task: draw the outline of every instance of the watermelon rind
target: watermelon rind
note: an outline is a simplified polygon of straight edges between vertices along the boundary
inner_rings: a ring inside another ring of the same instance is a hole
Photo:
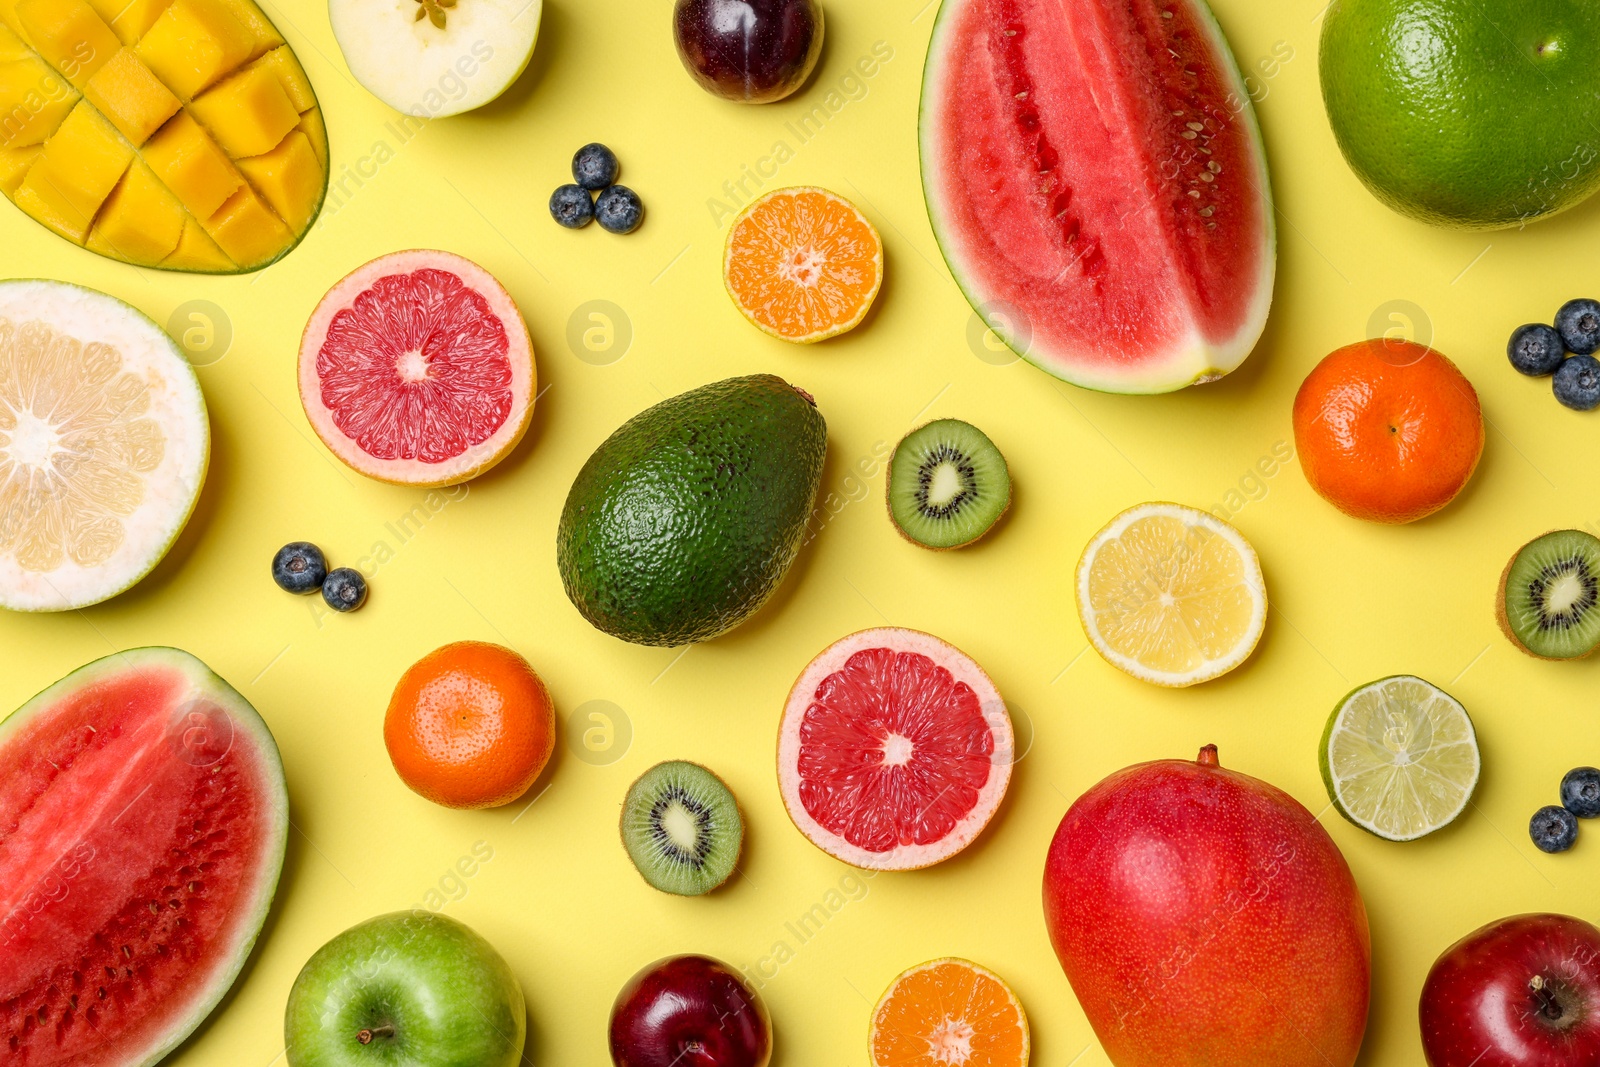
[[[1249,315],[1234,336],[1216,344],[1193,337],[1187,344],[1141,362],[1134,371],[1108,375],[1074,362],[1071,353],[1057,355],[1041,351],[1032,341],[1032,330],[1002,302],[992,302],[958,261],[956,237],[940,217],[936,154],[928,148],[937,136],[934,109],[929,106],[944,70],[944,38],[962,7],[974,0],[942,0],[930,37],[924,68],[918,123],[920,166],[926,209],[936,242],[956,285],[981,320],[1014,354],[1057,378],[1086,389],[1117,394],[1160,394],[1218,380],[1237,368],[1250,355],[1264,330],[1274,288],[1277,244],[1274,209],[1264,143],[1252,101],[1228,41],[1206,0],[1173,0],[1188,4],[1208,33],[1217,53],[1220,68],[1242,109],[1237,114],[1246,124],[1258,165],[1256,178],[1262,206],[1262,273],[1252,297]]]
[[[269,912],[281,876],[289,826],[289,804],[281,755],[270,729],[252,705],[227,682],[193,654],[172,647],[152,646],[125,650],[88,663],[49,686],[0,721],[0,748],[4,747],[20,729],[68,695],[125,671],[136,671],[146,664],[178,669],[192,681],[191,696],[201,694],[216,702],[229,716],[235,729],[245,732],[255,745],[258,785],[266,795],[264,807],[273,817],[264,831],[259,859],[262,869],[255,894],[247,904],[233,945],[213,946],[214,958],[224,959],[214,975],[195,992],[190,1002],[146,1049],[137,1050],[131,1058],[102,1061],[95,1067],[151,1067],[166,1057],[204,1022],[231,988],[249,958]]]

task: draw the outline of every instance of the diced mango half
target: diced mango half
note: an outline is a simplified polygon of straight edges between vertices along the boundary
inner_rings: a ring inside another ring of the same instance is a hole
[[[57,221],[81,244],[96,213],[129,166],[134,156],[133,149],[120,139],[109,123],[90,105],[80,102],[46,144],[20,187],[18,195],[31,190],[32,197]]]
[[[174,0],[135,47],[140,57],[183,101],[191,99],[249,59],[256,43],[248,28],[216,0]],[[49,2],[45,0],[21,0],[21,2]]]
[[[0,189],[8,195],[14,194],[42,150],[38,145],[13,149],[0,149]]]
[[[248,267],[260,265],[274,258],[290,245],[292,236],[284,223],[249,185],[243,187],[204,224],[206,230],[227,255],[240,266]]]
[[[53,134],[77,104],[80,95],[57,72],[36,55],[30,54],[27,58],[0,62],[0,148],[15,148],[40,144]]]
[[[117,53],[122,45],[109,25],[83,0],[18,0],[15,11],[26,40],[74,85],[80,88]]]
[[[189,218],[186,222],[177,249],[158,265],[167,269],[201,272],[232,272],[239,268],[222,250],[195,219]]]
[[[253,188],[257,190],[292,229],[299,231],[307,225],[323,194],[325,177],[322,165],[307,137],[297,130],[292,132],[270,153],[238,161],[238,165]]]
[[[149,266],[158,265],[177,248],[188,216],[176,197],[161,183],[144,163],[136,160],[100,210],[86,242],[89,249],[112,258]]]
[[[189,110],[213,135],[228,154],[235,159],[263,154],[274,149],[299,122],[299,115],[281,83],[270,69],[255,65],[229,78],[193,102]]]
[[[271,51],[257,61],[257,65],[271,70],[282,86],[292,102],[297,113],[302,113],[316,106],[316,99],[309,80],[298,60],[290,48],[284,46]]]
[[[88,0],[89,4],[113,30],[124,45],[131,46],[141,39],[172,0]]]
[[[160,80],[129,49],[123,48],[84,85],[84,97],[102,112],[133,145],[140,146],[180,109],[180,102]]]
[[[187,112],[180,112],[146,143],[143,154],[157,177],[175,193],[189,212],[202,219],[209,217],[241,186],[242,179],[225,154]]]

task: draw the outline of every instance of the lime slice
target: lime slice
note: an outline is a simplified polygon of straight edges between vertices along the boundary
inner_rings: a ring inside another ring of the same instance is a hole
[[[1322,776],[1331,801],[1344,818],[1390,842],[1415,840],[1453,822],[1467,806],[1478,781],[1481,764],[1473,723],[1463,706],[1451,696],[1423,679],[1399,674],[1358,687],[1341,701],[1330,717],[1321,742],[1319,757]]]

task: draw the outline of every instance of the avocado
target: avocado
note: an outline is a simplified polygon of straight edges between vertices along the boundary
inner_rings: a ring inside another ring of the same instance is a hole
[[[796,557],[820,485],[826,444],[826,425],[810,396],[777,376],[762,374],[717,381],[666,400],[631,418],[596,449],[576,477],[563,508],[557,535],[557,560],[567,595],[587,620],[604,632],[637,644],[672,646],[711,639],[741,624],[770,598]]]

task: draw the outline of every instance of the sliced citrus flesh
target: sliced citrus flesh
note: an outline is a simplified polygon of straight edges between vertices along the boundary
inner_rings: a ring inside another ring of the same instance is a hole
[[[1119,514],[1090,541],[1079,562],[1076,575],[1076,601],[1081,622],[1094,649],[1111,664],[1140,680],[1178,688],[1209,680],[1235,668],[1249,656],[1263,632],[1267,607],[1264,581],[1256,552],[1233,526],[1200,510],[1172,503],[1146,503]]]
[[[862,869],[909,870],[943,861],[968,846],[993,817],[1007,789],[1014,760],[1014,732],[1007,707],[987,675],[964,653],[938,638],[912,630],[891,627],[862,631],[832,644],[807,666],[791,691],[779,730],[779,785],[789,815],[803,834],[823,851]]]
[[[811,343],[841,334],[857,326],[868,312],[882,284],[883,246],[877,231],[850,201],[817,186],[776,189],[751,203],[732,223],[725,249],[724,283],[733,301],[743,315],[764,332],[794,343]]]
[[[929,961],[903,972],[888,987],[874,1010],[868,1039],[872,1067],[1025,1067],[1030,1057],[1030,1034],[1026,1015],[1016,996],[996,974],[970,961],[952,957]]]
[[[1331,714],[1318,751],[1321,773],[1331,801],[1344,818],[1385,840],[1409,842],[1450,824],[1467,808],[1480,776],[1481,761],[1473,723],[1463,706],[1443,690],[1416,676],[1398,675],[1372,682],[1349,693]]]

